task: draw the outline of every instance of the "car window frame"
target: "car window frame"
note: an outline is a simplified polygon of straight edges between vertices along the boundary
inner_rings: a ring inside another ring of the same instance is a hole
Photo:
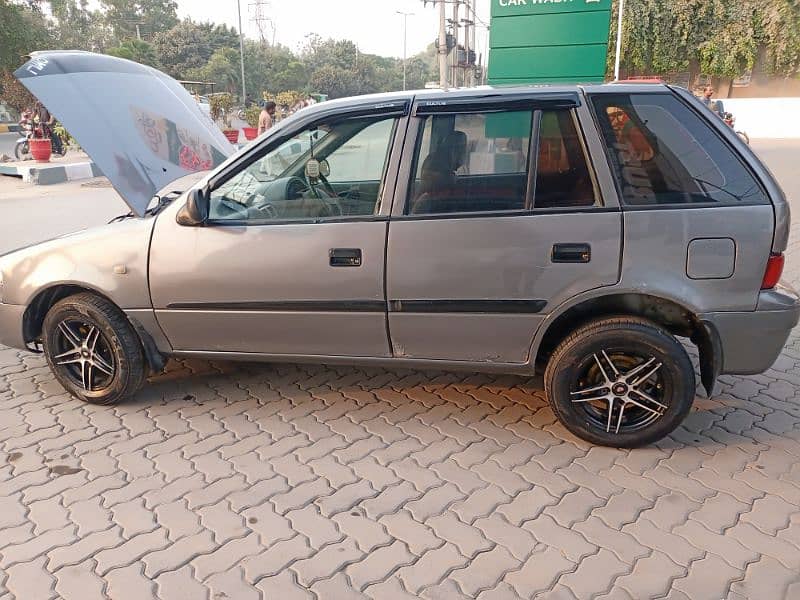
[[[748,160],[723,133],[715,123],[678,93],[668,88],[656,90],[618,90],[605,89],[601,91],[591,91],[587,93],[587,105],[600,142],[619,202],[622,211],[638,212],[639,211],[696,209],[765,206],[772,204],[769,193],[761,177],[756,172]],[[720,201],[698,202],[676,202],[640,205],[626,203],[622,183],[618,175],[611,149],[603,132],[603,125],[594,99],[606,97],[610,95],[645,96],[663,96],[672,98],[700,119],[703,125],[731,152],[761,191],[764,201],[742,201],[738,202]]]
[[[553,214],[619,211],[619,207],[607,202],[603,191],[580,115],[581,108],[585,108],[578,95],[572,93],[503,98],[457,100],[447,107],[443,102],[415,103],[415,108],[409,122],[405,144],[392,213],[392,220],[427,220],[532,216]],[[423,135],[426,118],[444,115],[473,114],[482,114],[529,111],[532,115],[528,157],[527,178],[524,208],[492,211],[474,211],[416,214],[409,214],[410,204],[410,195],[416,176],[418,146]],[[537,174],[542,111],[568,111],[573,122],[590,176],[595,196],[595,204],[591,206],[535,208],[535,182]]]
[[[241,156],[240,160],[231,163],[209,178],[203,193],[209,194],[283,144],[300,133],[315,126],[328,125],[350,120],[378,120],[395,119],[390,139],[376,203],[377,209],[372,215],[348,215],[325,217],[286,219],[208,219],[203,225],[207,227],[231,227],[235,228],[352,222],[364,222],[387,221],[394,201],[397,174],[410,119],[410,100],[399,100],[385,103],[353,106],[334,111],[329,110],[321,111],[312,118],[298,119],[292,126],[273,138],[269,138]]]

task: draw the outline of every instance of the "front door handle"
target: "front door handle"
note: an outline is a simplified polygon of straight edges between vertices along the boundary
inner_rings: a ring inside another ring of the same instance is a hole
[[[361,249],[345,248],[334,248],[329,251],[329,264],[333,267],[360,267],[362,264],[362,253]]]
[[[587,243],[562,243],[553,245],[551,258],[551,262],[556,263],[589,263],[591,260],[591,246]]]

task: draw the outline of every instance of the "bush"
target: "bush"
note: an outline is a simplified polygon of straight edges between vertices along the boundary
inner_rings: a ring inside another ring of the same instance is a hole
[[[258,127],[258,123],[260,115],[261,109],[258,105],[251,105],[245,109],[245,119],[248,123],[249,127],[254,128]]]
[[[231,113],[234,103],[233,96],[229,93],[226,92],[209,95],[210,113],[213,120],[218,123],[222,122],[225,127],[231,128]]]

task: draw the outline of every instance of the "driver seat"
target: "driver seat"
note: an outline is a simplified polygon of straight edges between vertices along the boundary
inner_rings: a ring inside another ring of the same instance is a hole
[[[419,191],[413,203],[411,213],[426,213],[445,212],[447,207],[442,205],[452,196],[455,190],[456,178],[456,171],[466,163],[467,135],[463,131],[454,130],[445,137],[435,150],[430,153],[424,161],[421,169]]]

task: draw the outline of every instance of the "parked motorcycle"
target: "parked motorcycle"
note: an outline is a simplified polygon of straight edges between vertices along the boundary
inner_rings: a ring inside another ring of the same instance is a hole
[[[24,114],[19,123],[24,134],[15,141],[15,157],[19,160],[26,160],[30,158],[30,139],[45,137],[43,127],[35,122],[33,118],[28,114]],[[45,128],[51,141],[52,153],[59,156],[65,156],[68,147],[62,138],[53,128],[49,126]]]
[[[34,131],[35,125],[31,116],[24,112],[19,123],[22,135],[16,140],[14,153],[17,160],[20,161],[30,158],[30,149],[29,140],[34,137]]]

